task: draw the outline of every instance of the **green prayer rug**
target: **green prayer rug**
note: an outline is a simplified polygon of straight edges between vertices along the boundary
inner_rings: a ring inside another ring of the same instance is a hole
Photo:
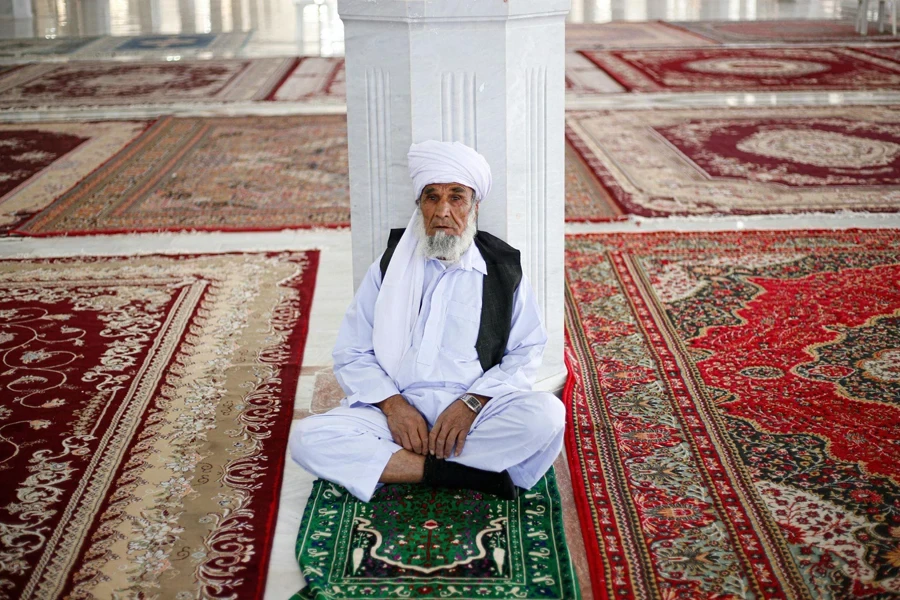
[[[382,487],[368,504],[358,501],[341,486],[317,479],[304,513],[296,545],[296,555],[307,586],[291,599],[455,598],[578,599],[580,594],[566,545],[558,490],[552,468],[530,491],[522,492],[516,501],[504,501],[493,496],[465,490],[440,490],[418,485],[395,484]]]

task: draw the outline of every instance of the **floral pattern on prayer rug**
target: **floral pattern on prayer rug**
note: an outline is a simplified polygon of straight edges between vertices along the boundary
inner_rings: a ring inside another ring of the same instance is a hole
[[[681,599],[728,598],[889,598],[900,593],[900,461],[896,461],[900,427],[900,230],[831,232],[808,231],[583,235],[567,237],[567,359],[571,374],[564,394],[571,414],[566,442],[596,597]]]
[[[709,47],[694,48],[631,50],[586,50],[581,53],[628,90],[634,92],[690,92],[836,90],[900,89],[900,63],[872,56],[856,49],[845,47],[804,47],[736,48]]]
[[[5,369],[0,376],[5,401],[0,408],[0,469],[4,483],[0,496],[0,599],[152,597],[165,598],[262,598],[271,545],[294,396],[306,337],[318,255],[314,252],[0,260],[0,354]]]
[[[145,134],[83,182],[16,231],[23,235],[44,235],[183,230],[274,230],[323,226],[343,226],[349,223],[349,195],[346,122],[344,115],[316,116],[193,118],[163,118],[156,122]]]
[[[724,44],[767,43],[782,43],[879,42],[895,42],[900,40],[889,33],[878,33],[876,24],[870,23],[867,36],[863,38],[855,29],[855,23],[850,20],[826,20],[798,19],[796,20],[728,21],[707,21],[671,22],[667,24]]]
[[[344,599],[385,598],[475,598],[566,599],[581,598],[567,549],[555,476],[552,469],[541,481],[514,501],[499,500],[490,495],[464,490],[440,490],[418,485],[387,485],[377,492],[369,504],[358,501],[340,486],[321,480],[315,482],[298,535],[296,554],[307,585],[294,599],[327,597]]]
[[[100,123],[48,123],[0,125],[0,234],[9,232],[50,204],[64,192],[78,183],[146,129],[147,122],[104,122]]]
[[[706,46],[715,43],[704,36],[695,34],[659,21],[643,22],[618,22],[579,24],[567,23],[565,28],[566,50],[580,50],[619,47],[627,48],[652,47]]]
[[[728,214],[732,215],[846,211],[893,212],[900,210],[900,111],[892,107],[834,107],[650,110],[642,111],[588,111],[567,113],[567,138],[615,201],[629,213],[645,216]]]
[[[281,82],[294,66],[296,58],[262,58],[258,59],[215,59],[199,61],[155,62],[83,62],[30,64],[0,77],[0,108],[39,108],[81,106],[101,106],[253,101],[265,99]]]
[[[313,101],[317,103],[338,104],[346,104],[345,66],[343,58],[311,57],[302,57],[297,65],[285,80],[271,95],[270,100],[296,102]]]

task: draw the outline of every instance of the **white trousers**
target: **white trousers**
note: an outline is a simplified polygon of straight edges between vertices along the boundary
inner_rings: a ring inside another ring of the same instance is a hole
[[[484,470],[495,472],[507,470],[516,486],[529,489],[546,473],[562,449],[565,414],[563,403],[552,394],[540,392],[510,394],[491,399],[477,416],[466,439],[462,454],[447,460]],[[308,471],[319,477],[342,485],[361,501],[369,501],[377,488],[379,479],[392,455],[403,447],[394,442],[383,413],[375,406],[363,405],[354,407],[338,407],[326,413],[305,418],[294,429],[289,444],[293,459]],[[433,422],[427,422],[431,430]]]

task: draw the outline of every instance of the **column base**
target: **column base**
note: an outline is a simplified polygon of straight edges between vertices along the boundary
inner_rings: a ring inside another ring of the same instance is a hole
[[[568,373],[566,368],[563,366],[559,371],[552,373],[535,383],[534,387],[534,391],[545,391],[561,397],[562,391],[566,382]]]

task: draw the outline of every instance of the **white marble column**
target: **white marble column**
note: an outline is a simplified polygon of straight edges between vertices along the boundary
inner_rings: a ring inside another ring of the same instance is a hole
[[[7,19],[29,19],[33,18],[32,6],[30,0],[0,0],[0,18]]]
[[[111,23],[110,0],[83,0],[80,4],[82,15],[83,35],[87,36],[104,35],[109,35],[111,32]]]
[[[539,299],[550,338],[541,379],[545,388],[561,384],[564,378],[563,349],[564,142],[564,24],[571,0],[338,0],[339,13],[345,27],[347,98],[354,281],[357,285],[366,269],[383,251],[389,229],[406,225],[415,205],[405,157],[410,143],[433,139],[464,142],[480,151],[490,163],[494,176],[493,191],[480,209],[479,227],[502,238],[522,251],[524,268]]]

